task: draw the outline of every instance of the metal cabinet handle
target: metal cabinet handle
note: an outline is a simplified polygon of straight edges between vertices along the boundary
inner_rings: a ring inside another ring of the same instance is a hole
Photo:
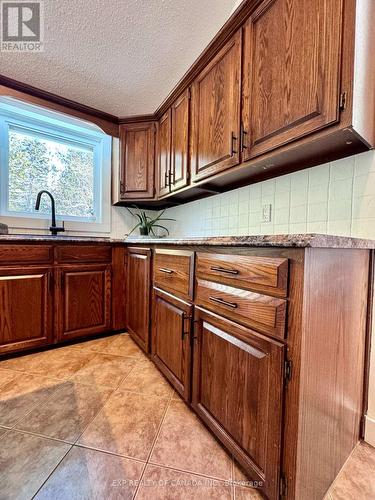
[[[248,134],[245,130],[243,124],[241,124],[240,137],[240,151],[242,152],[243,150],[248,148],[247,144],[246,146],[245,143],[245,136],[249,135]]]
[[[167,274],[172,274],[174,271],[170,269],[164,268],[159,268],[159,271]]]
[[[211,268],[212,271],[215,271],[230,274],[234,275],[238,275],[239,273],[239,271],[235,269],[229,269],[213,266]]]
[[[169,171],[167,170],[165,170],[165,187],[168,187],[169,185]]]
[[[233,156],[239,152],[234,148],[234,144],[238,139],[235,135],[233,131],[231,134],[231,147],[230,156]]]
[[[223,299],[210,296],[209,299],[210,300],[221,305],[222,305],[235,309],[238,307],[237,303],[234,303],[226,301]]]

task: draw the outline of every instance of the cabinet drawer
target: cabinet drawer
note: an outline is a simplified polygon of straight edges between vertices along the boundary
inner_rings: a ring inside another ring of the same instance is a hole
[[[217,254],[197,253],[197,265],[196,269],[197,277],[214,281],[236,287],[264,292],[284,297],[287,295],[288,263],[288,259],[282,258],[248,256]]]
[[[46,245],[0,245],[0,265],[8,265],[24,263],[26,264],[30,264],[53,263],[53,247]]]
[[[111,246],[89,245],[80,246],[76,245],[57,246],[57,259],[59,263],[92,262],[110,262],[112,258],[112,251]]]
[[[257,330],[262,333],[268,334],[278,338],[284,338],[285,334],[286,312],[286,301],[282,299],[268,296],[208,281],[197,279],[196,296],[196,304],[211,310],[218,314],[237,322]]]
[[[154,284],[161,289],[172,292],[187,299],[193,299],[193,278],[194,252],[181,250],[171,250],[157,249],[155,250],[154,265]]]

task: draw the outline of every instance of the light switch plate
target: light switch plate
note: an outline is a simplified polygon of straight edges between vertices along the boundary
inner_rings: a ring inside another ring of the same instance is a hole
[[[270,204],[264,204],[262,207],[262,222],[265,223],[271,222],[272,210],[272,205]]]

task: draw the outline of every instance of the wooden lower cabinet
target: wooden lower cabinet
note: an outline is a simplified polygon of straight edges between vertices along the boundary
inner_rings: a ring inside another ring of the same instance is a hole
[[[87,336],[109,331],[111,328],[111,265],[78,265],[62,267],[58,270],[58,297],[57,301],[58,331],[58,337],[59,341],[73,338]]]
[[[245,469],[250,479],[258,483],[261,491],[271,498],[278,498],[280,467],[284,347],[281,343],[265,338],[251,330],[197,307],[194,320],[195,325],[193,351],[193,380],[192,405],[197,413]]]
[[[192,305],[154,287],[153,294],[153,311],[152,334],[152,356],[155,363],[176,389],[185,400],[189,400],[190,394],[191,366],[191,335]]]
[[[151,250],[142,248],[128,248],[127,271],[127,301],[126,314],[127,328],[131,336],[140,346],[145,352],[149,352],[150,348],[150,304],[151,282]]]
[[[52,342],[52,321],[53,301],[50,287],[53,269],[49,267],[30,268],[24,267],[7,269],[0,269],[0,354],[16,350],[43,346]]]

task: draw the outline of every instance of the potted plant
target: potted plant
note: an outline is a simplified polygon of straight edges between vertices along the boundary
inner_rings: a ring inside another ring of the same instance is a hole
[[[129,237],[138,227],[141,236],[149,236],[150,234],[155,237],[157,236],[155,233],[154,228],[160,228],[166,231],[169,236],[169,230],[164,226],[159,224],[159,222],[164,221],[175,221],[175,219],[169,218],[163,218],[162,216],[166,210],[163,210],[157,217],[153,218],[147,215],[145,211],[141,211],[140,213],[134,213],[127,207],[128,212],[134,217],[138,218],[139,221],[130,232],[128,235]],[[133,208],[137,208],[136,206]]]

